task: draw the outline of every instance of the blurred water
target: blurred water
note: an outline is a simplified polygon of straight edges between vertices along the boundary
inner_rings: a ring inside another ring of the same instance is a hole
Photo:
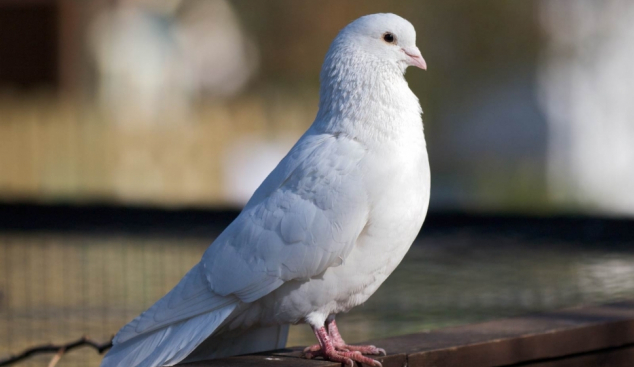
[[[340,329],[347,341],[352,342],[510,316],[530,312],[555,309],[585,303],[603,302],[634,297],[634,251],[625,250],[629,244],[583,244],[574,242],[523,238],[459,231],[427,235],[415,244],[396,271],[367,303],[338,318]],[[209,238],[127,235],[12,233],[0,235],[0,358],[37,344],[67,342],[86,334],[95,339],[104,340],[169,290],[192,265],[196,263],[209,242]],[[101,358],[92,349],[72,350],[57,366],[96,366]],[[291,328],[288,346],[314,343],[309,326],[299,325]],[[41,356],[20,366],[44,366],[52,356]]]

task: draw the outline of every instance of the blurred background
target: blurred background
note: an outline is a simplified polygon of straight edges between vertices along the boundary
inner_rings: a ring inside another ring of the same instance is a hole
[[[428,222],[404,263],[365,306],[342,317],[341,330],[350,342],[529,312],[634,296],[634,173],[634,20],[634,3],[628,0],[493,1],[339,0],[0,0],[0,360],[29,346],[70,341],[86,334],[102,342],[169,290],[191,266],[313,120],[317,111],[320,67],[329,44],[341,28],[363,14],[392,11],[411,21],[417,30],[419,46],[429,66],[427,73],[411,69],[405,77],[421,102],[432,172],[431,208]],[[101,356],[85,348],[65,355],[58,366],[98,365]],[[292,327],[289,345],[312,343],[308,326]],[[51,356],[41,356],[19,365],[46,366]]]

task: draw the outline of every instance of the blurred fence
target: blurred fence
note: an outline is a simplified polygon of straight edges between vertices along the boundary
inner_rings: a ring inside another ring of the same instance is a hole
[[[419,239],[396,271],[365,305],[339,317],[341,330],[350,342],[415,332],[422,330],[559,308],[584,303],[605,302],[634,297],[634,239],[631,221],[592,219],[545,219],[525,217],[461,217],[432,214]],[[104,343],[119,329],[171,289],[198,260],[217,233],[236,212],[214,215],[202,211],[113,210],[41,208],[28,212],[14,207],[0,207],[0,360],[32,346],[49,343],[64,344],[85,335]],[[57,366],[63,367],[96,366],[102,358],[92,348],[81,348],[65,354]],[[314,342],[310,329],[301,325],[290,329],[289,345],[303,345]],[[21,362],[19,366],[42,366],[49,362],[53,355],[43,355]]]
[[[76,235],[48,234],[0,234],[0,326],[0,359],[9,352],[15,353],[32,346],[51,342],[62,344],[86,335],[96,340],[105,342],[121,327],[162,296],[177,283],[187,270],[197,262],[208,244],[208,240],[147,238],[136,238],[112,236],[89,237]],[[92,349],[85,348],[74,351],[63,357],[60,366],[96,366],[102,358]],[[52,355],[46,355],[33,358],[21,364],[27,366],[41,366],[47,364]]]

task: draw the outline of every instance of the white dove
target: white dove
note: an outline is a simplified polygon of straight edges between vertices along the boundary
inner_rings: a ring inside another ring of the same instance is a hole
[[[114,345],[102,362],[101,367],[161,366],[285,347],[289,324],[309,323],[320,343],[303,351],[306,358],[319,357],[353,366],[355,361],[377,366],[381,363],[361,354],[385,354],[382,348],[346,345],[336,327],[335,316],[365,302],[400,263],[422,226],[429,203],[430,174],[419,101],[408,86],[403,74],[409,65],[426,69],[426,64],[415,44],[415,29],[408,21],[394,14],[374,14],[359,18],[341,30],[330,47],[322,67],[319,111],[313,124],[255,192],[241,213],[208,248],[201,259],[168,294],[120,330],[113,341]]]

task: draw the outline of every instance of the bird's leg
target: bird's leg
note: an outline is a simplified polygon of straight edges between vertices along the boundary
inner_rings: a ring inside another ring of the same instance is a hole
[[[381,363],[368,357],[363,356],[361,351],[353,351],[346,349],[337,347],[325,326],[316,327],[311,325],[312,328],[318,340],[319,344],[306,348],[303,354],[305,358],[310,359],[320,355],[327,360],[343,363],[344,365],[352,367],[355,366],[354,361],[375,367],[382,367]],[[340,341],[343,342],[337,330],[336,332]],[[332,323],[326,323],[329,327]],[[341,344],[341,346],[346,346],[345,344]]]
[[[337,334],[338,340],[333,339],[333,335],[330,332],[329,325],[335,320],[332,314],[325,320],[325,327],[330,337],[333,342],[333,345],[342,344],[343,342],[337,330]],[[304,349],[304,354],[307,355],[307,353],[312,353],[313,356],[320,355],[321,351],[321,347],[320,344],[315,344]],[[313,328],[314,332],[314,327],[310,326]],[[348,351],[347,349],[343,351]],[[309,358],[311,357],[306,357]]]
[[[374,345],[347,345],[341,336],[338,330],[334,317],[331,321],[329,318],[326,322],[326,327],[327,325],[329,335],[332,340],[334,345],[337,350],[353,351],[357,351],[363,354],[374,355],[386,355],[385,349],[375,347]]]

